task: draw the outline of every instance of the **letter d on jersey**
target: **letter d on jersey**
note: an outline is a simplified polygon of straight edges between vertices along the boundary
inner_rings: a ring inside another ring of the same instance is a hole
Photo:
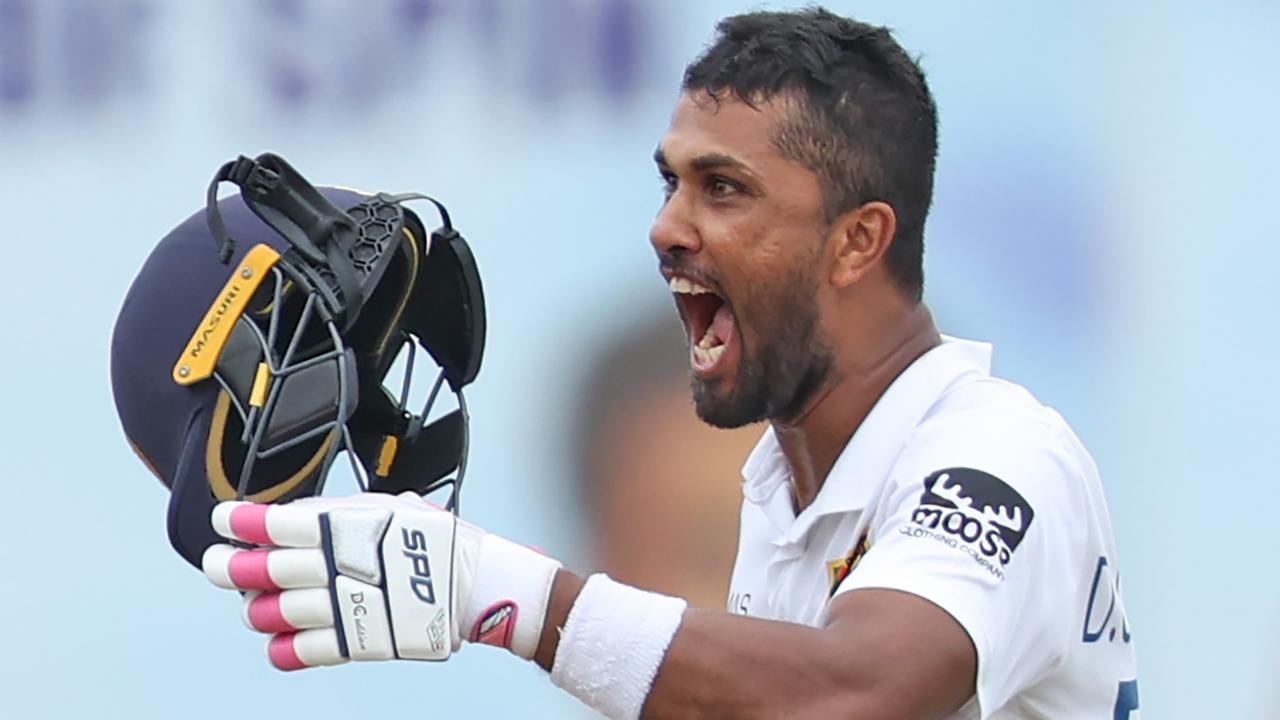
[[[392,616],[397,618],[395,642],[398,656],[403,658],[441,660],[448,657],[457,639],[449,637],[447,630],[453,627],[451,600],[452,579],[448,570],[454,539],[453,516],[445,513],[397,511],[383,540],[383,559],[385,564],[387,596]],[[402,632],[399,628],[412,628],[414,632]],[[432,568],[441,571],[433,577]]]

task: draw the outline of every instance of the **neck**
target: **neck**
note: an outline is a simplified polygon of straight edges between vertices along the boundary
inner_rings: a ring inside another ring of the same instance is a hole
[[[794,420],[775,419],[771,423],[791,470],[794,505],[797,513],[812,504],[840,453],[890,384],[915,360],[942,341],[926,306],[920,304],[907,309],[905,317],[900,315],[849,344],[844,355],[837,349],[837,363],[827,384]],[[877,342],[868,342],[867,338],[875,338]]]

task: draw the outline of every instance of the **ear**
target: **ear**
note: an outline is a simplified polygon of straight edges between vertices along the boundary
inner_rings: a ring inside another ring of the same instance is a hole
[[[838,288],[848,287],[862,279],[871,269],[877,265],[892,241],[896,230],[896,216],[891,206],[881,201],[872,201],[837,217],[831,228],[831,242],[832,262],[829,281]]]

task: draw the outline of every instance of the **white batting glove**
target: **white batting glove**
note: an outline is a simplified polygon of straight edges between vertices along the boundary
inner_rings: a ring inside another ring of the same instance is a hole
[[[270,663],[282,670],[338,664],[351,660],[445,660],[466,640],[503,647],[531,660],[540,638],[548,600],[558,562],[471,525],[411,493],[398,496],[370,493],[344,498],[310,498],[278,506],[226,501],[214,507],[213,527],[223,537],[253,546],[247,549],[226,544],[212,546],[203,554],[203,573],[218,587],[245,591],[242,616],[249,628],[272,635],[267,647]]]

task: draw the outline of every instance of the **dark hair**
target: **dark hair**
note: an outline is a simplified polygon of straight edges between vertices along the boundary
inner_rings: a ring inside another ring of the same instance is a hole
[[[897,232],[885,256],[886,267],[906,292],[919,300],[923,287],[923,231],[931,199],[937,143],[936,109],[922,71],[885,28],[861,23],[817,7],[793,12],[755,12],[728,17],[718,22],[715,43],[685,69],[683,92],[703,91],[720,100],[727,92],[749,105],[778,98],[796,101],[794,112],[773,131],[773,140],[783,154],[816,172],[823,187],[824,210],[828,221],[867,202],[878,200],[893,206],[897,219]]]

